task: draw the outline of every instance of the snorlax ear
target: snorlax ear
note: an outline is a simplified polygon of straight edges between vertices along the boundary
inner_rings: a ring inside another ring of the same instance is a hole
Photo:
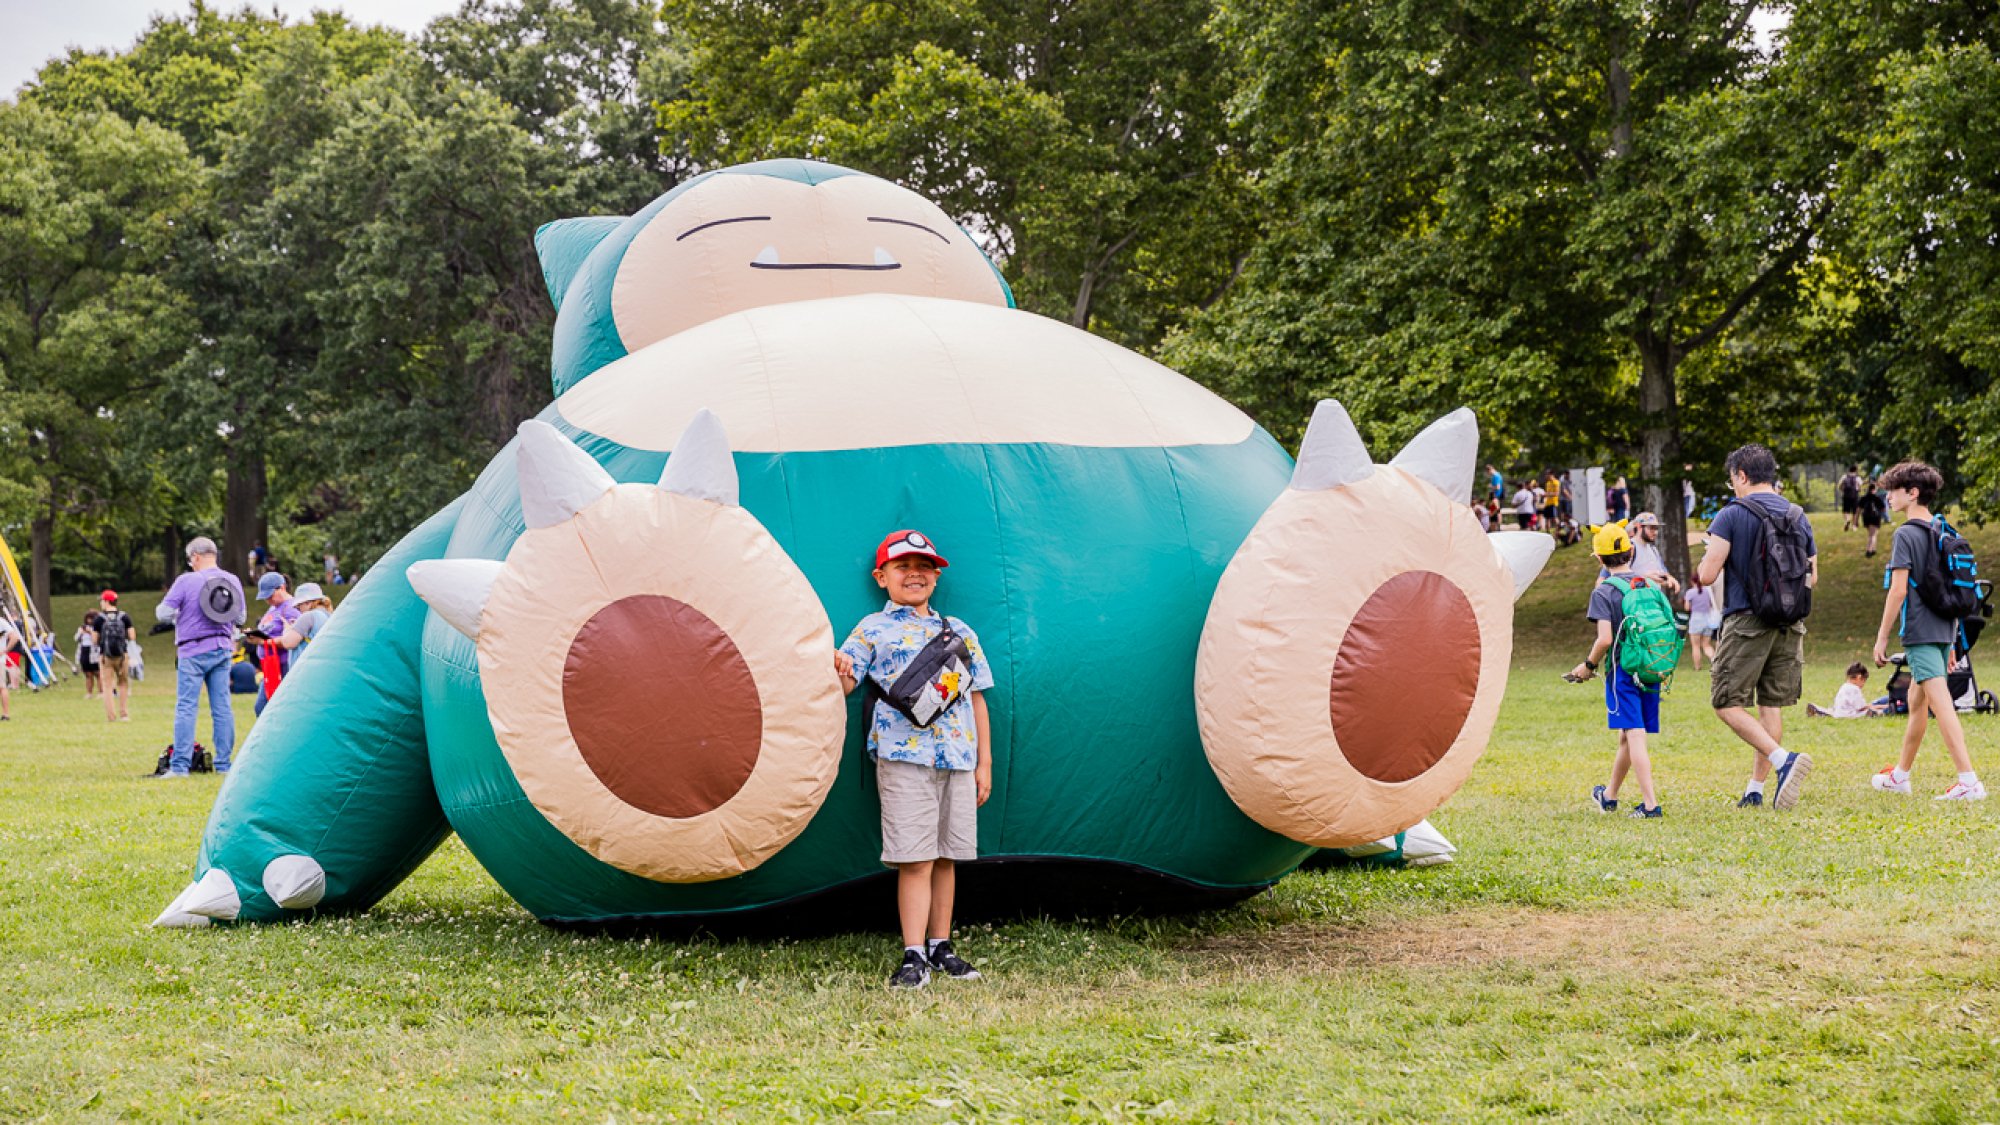
[[[534,242],[551,300],[559,312],[571,282],[590,254],[605,237],[627,220],[623,217],[581,217],[550,222],[537,229]]]

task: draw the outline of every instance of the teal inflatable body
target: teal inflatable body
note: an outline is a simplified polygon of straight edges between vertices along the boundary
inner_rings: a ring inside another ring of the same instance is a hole
[[[1299,466],[1247,416],[1183,378],[1117,346],[1020,310],[972,239],[924,199],[884,181],[809,161],[777,161],[714,172],[686,183],[635,216],[552,223],[537,240],[558,312],[553,401],[466,493],[374,566],[271,701],[214,806],[193,882],[159,919],[166,926],[367,909],[454,830],[506,891],[543,920],[704,919],[778,911],[881,875],[879,816],[858,696],[843,699],[832,673],[833,643],[883,599],[869,572],[886,530],[919,527],[950,557],[936,602],[977,629],[992,666],[993,796],[978,815],[979,867],[1034,870],[979,900],[971,867],[967,906],[1036,908],[1065,885],[1098,902],[1165,909],[1225,901],[1265,888],[1321,846],[1375,839],[1415,824],[1460,783],[1491,727],[1515,596],[1547,547],[1484,538],[1444,485],[1471,474],[1470,417],[1448,419],[1387,466],[1373,466],[1338,406],[1324,405]],[[1385,619],[1409,625],[1412,552],[1433,580],[1422,597],[1462,615],[1431,628],[1456,648],[1419,671],[1445,718],[1386,735],[1341,712],[1383,659],[1366,647]]]

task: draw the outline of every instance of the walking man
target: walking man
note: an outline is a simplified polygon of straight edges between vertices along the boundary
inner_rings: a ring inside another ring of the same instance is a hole
[[[174,623],[177,658],[177,697],[174,727],[174,745],[167,772],[156,776],[163,779],[185,779],[190,773],[198,704],[204,685],[208,692],[213,729],[215,773],[229,772],[235,734],[228,679],[235,630],[246,618],[247,608],[242,585],[237,576],[217,566],[217,548],[212,538],[198,537],[189,542],[186,549],[190,572],[180,575],[158,607],[157,618]]]
[[[1776,789],[1769,804],[1782,811],[1795,805],[1812,764],[1810,756],[1783,749],[1783,708],[1797,704],[1802,690],[1804,622],[1817,576],[1816,547],[1803,511],[1776,493],[1776,459],[1766,447],[1751,443],[1729,454],[1724,466],[1735,498],[1718,513],[1705,538],[1707,548],[1697,568],[1698,584],[1709,587],[1725,574],[1723,618],[1712,663],[1711,704],[1717,715],[1754,753],[1753,771],[1738,807],[1762,807],[1766,780],[1776,770]]]

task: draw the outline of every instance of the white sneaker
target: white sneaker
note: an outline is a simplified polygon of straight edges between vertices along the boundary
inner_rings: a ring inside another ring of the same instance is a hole
[[[1969,785],[1962,782],[1956,782],[1944,793],[1933,799],[1941,801],[1976,801],[1985,799],[1987,795],[1983,782],[1975,781]]]
[[[1899,782],[1894,779],[1893,772],[1894,766],[1882,768],[1871,780],[1871,784],[1875,789],[1886,792],[1907,795],[1912,793],[1911,781],[1907,778]]]

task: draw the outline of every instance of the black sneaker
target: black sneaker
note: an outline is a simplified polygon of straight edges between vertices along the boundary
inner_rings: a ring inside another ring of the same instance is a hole
[[[1649,808],[1641,804],[1626,815],[1633,819],[1646,819],[1663,818],[1664,814],[1663,807],[1655,805]]]
[[[932,948],[928,956],[930,964],[949,978],[961,980],[980,980],[982,975],[967,962],[956,954],[949,940],[945,940]]]
[[[1615,812],[1618,807],[1618,800],[1606,798],[1607,786],[1599,785],[1594,787],[1591,794],[1594,807],[1601,813],[1608,813]]]
[[[1759,792],[1746,792],[1737,803],[1736,808],[1761,808],[1763,804],[1763,794]]]
[[[1784,766],[1778,768],[1775,774],[1775,792],[1772,802],[1773,808],[1781,811],[1790,809],[1796,805],[1805,780],[1812,768],[1812,761],[1809,755],[1792,751]]]
[[[889,988],[894,989],[906,989],[915,990],[924,988],[930,980],[930,967],[923,954],[906,948],[902,962],[889,980]]]

